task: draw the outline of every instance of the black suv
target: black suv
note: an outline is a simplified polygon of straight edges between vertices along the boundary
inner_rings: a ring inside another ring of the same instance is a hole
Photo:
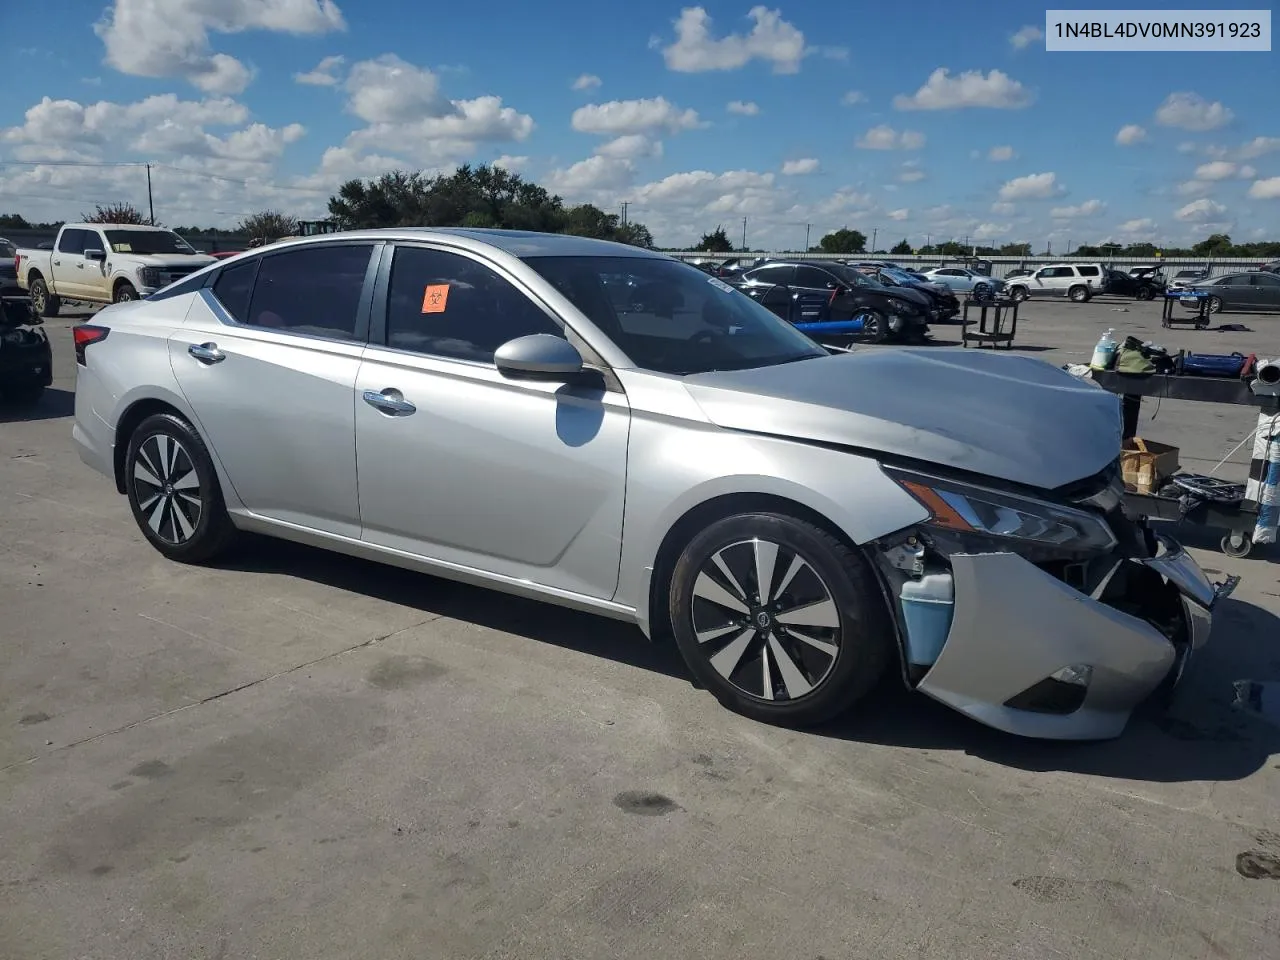
[[[843,264],[827,261],[771,261],[728,281],[779,316],[816,339],[830,341],[864,340],[877,343],[891,340],[920,343],[926,340],[933,301],[925,294],[906,287],[889,288]]]

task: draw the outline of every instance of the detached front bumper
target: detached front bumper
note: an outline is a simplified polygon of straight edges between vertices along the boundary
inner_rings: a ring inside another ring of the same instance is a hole
[[[1054,739],[1105,739],[1121,735],[1133,710],[1165,682],[1177,683],[1193,652],[1207,641],[1216,604],[1230,594],[1239,578],[1214,586],[1195,562],[1177,543],[1163,539],[1154,559],[1121,559],[1089,596],[1014,553],[955,554],[950,557],[955,599],[953,619],[940,655],[917,684],[920,691],[985,724],[1016,735]]]

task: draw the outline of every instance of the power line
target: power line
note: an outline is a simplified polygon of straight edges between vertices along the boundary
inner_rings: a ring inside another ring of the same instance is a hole
[[[271,181],[234,178],[170,164],[144,161],[67,161],[60,160],[38,161],[22,161],[0,160],[0,166],[24,166],[29,167],[52,166],[94,168],[150,167],[169,170],[190,176],[238,185],[244,187],[259,187],[277,190],[329,195],[334,191],[326,188],[296,186],[277,183]]]

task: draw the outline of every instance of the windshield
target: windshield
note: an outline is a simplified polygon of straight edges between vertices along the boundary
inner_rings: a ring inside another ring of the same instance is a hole
[[[148,255],[165,254],[196,254],[195,249],[177,234],[170,231],[130,230],[105,230],[105,235],[113,253]]]
[[[851,287],[884,287],[879,281],[855,268],[839,264],[828,264],[826,268]]]
[[[642,369],[677,375],[761,367],[827,355],[826,351],[795,328],[729,285],[679,261],[642,257],[528,257],[524,261],[552,284]]]

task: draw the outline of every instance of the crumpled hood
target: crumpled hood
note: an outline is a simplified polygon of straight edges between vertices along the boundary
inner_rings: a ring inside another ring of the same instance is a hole
[[[712,423],[727,428],[860,448],[914,459],[1043,489],[1053,489],[1098,473],[1118,457],[1121,443],[1120,398],[1041,360],[1003,353],[952,348],[861,349],[842,354],[749,370],[698,374],[684,378],[688,390]]]
[[[927,310],[931,305],[931,300],[928,295],[921,291],[905,287],[882,287],[880,292],[890,297],[905,301],[923,310]]]

